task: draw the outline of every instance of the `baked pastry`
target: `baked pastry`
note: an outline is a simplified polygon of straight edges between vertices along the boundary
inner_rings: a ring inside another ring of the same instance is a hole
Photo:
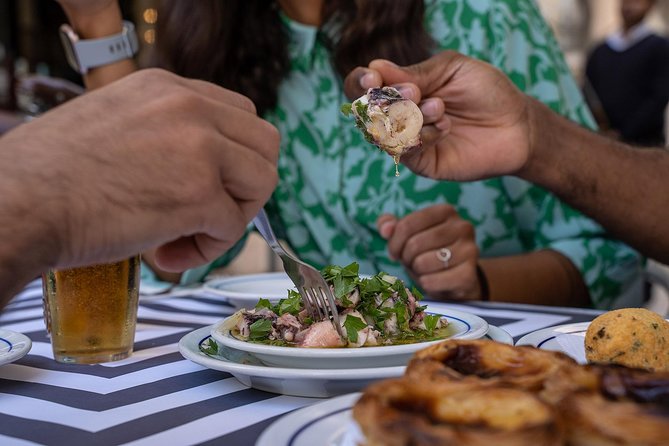
[[[564,429],[553,408],[533,394],[516,389],[506,388],[475,388],[457,383],[435,389],[419,381],[405,379],[385,380],[368,387],[353,408],[353,417],[359,425],[366,439],[365,446],[480,445],[563,445]]]
[[[610,363],[645,369],[653,371],[669,371],[669,323],[656,313],[643,308],[628,308],[606,312],[594,319],[587,329],[585,340],[585,350],[587,362],[598,363]]]
[[[621,446],[625,445],[648,446],[669,445],[669,373],[652,373],[642,370],[616,366],[598,366],[591,369],[599,375],[599,386],[596,391],[575,393],[566,397],[560,404],[561,413],[564,415],[567,428],[568,444],[572,446]]]
[[[527,346],[516,347],[487,340],[448,340],[416,352],[405,371],[407,378],[419,380],[434,388],[454,381],[476,387],[485,386],[489,387],[496,386],[514,387],[537,393],[546,401],[557,402],[566,394],[578,389],[596,387],[597,377],[577,364],[573,359],[561,353],[542,350]]]

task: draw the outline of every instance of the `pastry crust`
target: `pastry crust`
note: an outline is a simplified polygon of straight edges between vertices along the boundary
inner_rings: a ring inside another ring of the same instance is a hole
[[[435,390],[420,382],[414,382],[407,379],[394,379],[380,382],[368,388],[353,409],[353,416],[360,426],[366,438],[366,446],[477,445],[563,445],[564,430],[552,407],[531,393],[509,388],[476,388],[458,382]]]
[[[530,347],[515,347],[486,340],[447,340],[417,352],[409,364],[403,378],[381,381],[367,388],[353,409],[353,416],[366,438],[365,446],[436,445],[558,445],[581,446],[637,445],[646,446],[669,445],[669,374],[612,365],[579,365],[566,355]]]
[[[485,340],[449,340],[418,351],[407,366],[406,376],[412,379],[421,380],[431,386],[438,386],[454,381],[475,386],[497,386],[512,387],[534,392],[547,401],[556,403],[567,394],[579,389],[590,389],[596,386],[597,377],[587,370],[582,368],[571,358],[561,353],[542,350],[527,346],[515,347]]]

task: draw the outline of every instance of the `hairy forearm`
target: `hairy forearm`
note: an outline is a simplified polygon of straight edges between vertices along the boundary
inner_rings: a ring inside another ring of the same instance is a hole
[[[34,179],[40,176],[39,172],[27,172],[14,165],[8,142],[9,137],[4,137],[0,157],[0,189],[2,193],[0,200],[0,309],[24,285],[56,262],[56,258],[60,248],[58,239],[52,232],[53,222],[59,219],[55,212],[51,212],[52,202],[48,197],[39,197],[36,189],[26,182],[26,176]]]
[[[606,138],[584,129],[552,112],[542,104],[531,101],[532,154],[526,166],[517,175],[547,188],[567,203],[598,221],[614,236],[634,247],[645,255],[663,262],[669,262],[669,232],[665,223],[669,220],[669,182],[666,177],[669,170],[669,153],[660,149],[638,149]]]
[[[562,306],[577,306],[582,307],[590,305],[589,294],[580,274],[571,261],[558,252],[551,250],[543,250],[524,254],[492,258],[481,258],[479,263],[487,278],[489,289],[489,299],[493,301]]]

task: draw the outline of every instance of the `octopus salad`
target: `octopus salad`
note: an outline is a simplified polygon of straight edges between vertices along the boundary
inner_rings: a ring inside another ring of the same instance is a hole
[[[266,299],[261,299],[253,310],[242,309],[230,317],[226,326],[232,336],[240,340],[280,346],[309,347],[314,348],[383,346],[428,341],[442,338],[448,335],[448,323],[443,316],[425,313],[425,307],[417,303],[422,297],[418,290],[406,288],[402,281],[383,272],[363,279],[359,275],[357,262],[345,267],[330,266],[323,269],[322,273],[335,296],[344,337],[340,336],[331,320],[315,322],[308,315],[297,292],[289,290],[288,297],[273,305]]]

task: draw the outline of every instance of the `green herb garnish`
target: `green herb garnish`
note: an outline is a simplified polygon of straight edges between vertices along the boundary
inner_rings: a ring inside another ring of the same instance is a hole
[[[430,333],[432,333],[435,329],[440,319],[440,315],[430,315],[426,314],[424,317],[423,321],[426,327],[426,330]]]
[[[265,339],[272,328],[272,322],[266,318],[257,320],[249,326],[250,331],[249,340],[261,340]]]
[[[287,313],[289,313],[293,315],[297,315],[302,309],[302,302],[301,295],[297,292],[292,290],[288,290],[288,298],[280,300],[275,311],[276,314],[281,315]]]
[[[352,104],[350,103],[345,103],[341,105],[340,110],[342,114],[347,117],[352,113]]]
[[[358,331],[359,331],[367,327],[367,323],[358,317],[350,315],[347,315],[343,325],[347,333],[347,337],[350,342],[356,343],[358,340]]]
[[[204,341],[200,343],[199,348],[202,352],[210,356],[214,356],[218,354],[218,345],[215,340],[210,337]]]

